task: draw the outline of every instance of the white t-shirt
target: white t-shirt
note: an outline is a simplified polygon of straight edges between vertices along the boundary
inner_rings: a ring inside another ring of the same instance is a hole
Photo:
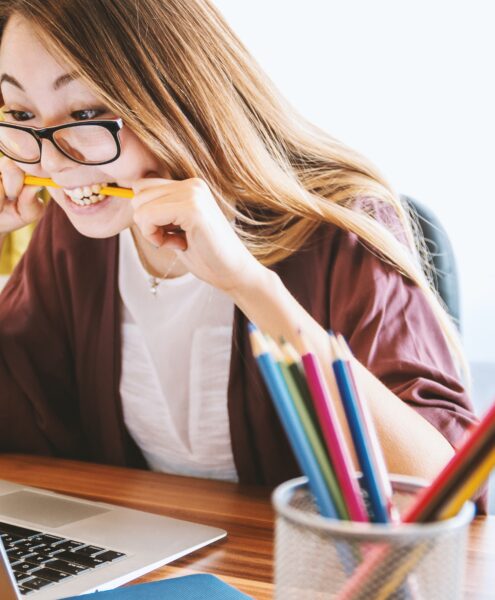
[[[237,477],[232,452],[227,405],[227,390],[229,374],[234,306],[230,297],[189,273],[179,277],[162,281],[155,296],[150,291],[150,277],[141,264],[130,230],[126,229],[120,235],[119,274],[119,288],[122,301],[122,374],[120,386],[125,423],[131,435],[141,450],[151,469],[163,472],[236,481]]]

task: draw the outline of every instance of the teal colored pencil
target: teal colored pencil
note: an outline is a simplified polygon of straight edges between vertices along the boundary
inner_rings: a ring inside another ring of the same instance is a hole
[[[257,328],[250,322],[248,328],[252,350],[270,394],[274,405],[301,470],[308,477],[308,484],[321,514],[326,517],[337,519],[338,514],[320,469],[289,394],[285,383],[273,357],[270,352],[268,342]]]

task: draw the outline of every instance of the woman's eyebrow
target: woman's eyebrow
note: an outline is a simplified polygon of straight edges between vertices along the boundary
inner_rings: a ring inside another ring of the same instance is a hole
[[[52,86],[54,90],[58,90],[65,85],[76,79],[78,75],[75,73],[67,73],[57,78],[54,82]],[[18,88],[23,91],[25,91],[23,87],[14,77],[7,74],[8,73],[3,73],[0,77],[0,87],[3,82],[10,83]]]

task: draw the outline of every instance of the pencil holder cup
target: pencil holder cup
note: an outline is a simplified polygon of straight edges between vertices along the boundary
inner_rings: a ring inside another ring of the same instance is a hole
[[[468,529],[475,513],[473,503],[468,501],[458,515],[446,520],[424,524],[407,524],[397,525],[360,523],[324,518],[318,514],[304,476],[279,485],[273,493],[272,499],[276,512],[275,553],[275,600],[462,600]],[[394,500],[401,513],[424,482],[410,477],[391,476]]]

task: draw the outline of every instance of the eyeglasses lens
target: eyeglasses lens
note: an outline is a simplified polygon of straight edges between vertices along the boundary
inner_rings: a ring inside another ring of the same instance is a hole
[[[0,127],[0,151],[13,158],[22,161],[37,161],[39,158],[39,147],[37,142],[30,133],[20,130],[8,128]]]
[[[114,138],[110,131],[101,126],[95,125],[88,125],[86,126],[72,127],[61,129],[55,132],[54,139],[57,145],[69,156],[79,161],[90,164],[103,162],[111,160],[117,155],[117,146]]]

